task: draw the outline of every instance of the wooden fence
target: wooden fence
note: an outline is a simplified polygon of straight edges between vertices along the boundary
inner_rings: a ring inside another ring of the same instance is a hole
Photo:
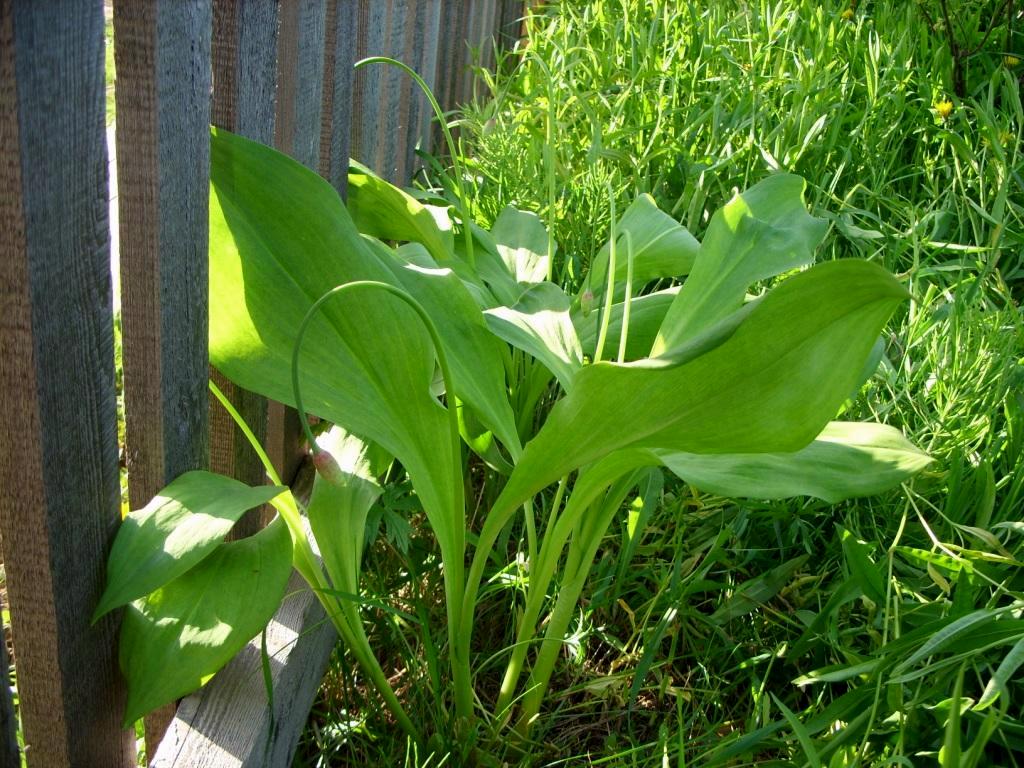
[[[426,103],[398,72],[378,67],[353,73],[353,61],[365,55],[389,54],[417,68],[448,107],[468,98],[471,87],[471,48],[485,67],[493,62],[492,39],[517,35],[523,0],[116,0],[113,9],[116,69],[116,143],[127,460],[131,506],[138,507],[180,472],[205,465],[259,483],[263,475],[250,449],[219,408],[209,408],[207,347],[209,126],[210,122],[276,147],[321,173],[344,195],[349,154],[399,184],[408,180],[415,166],[415,147],[431,133]],[[106,553],[120,521],[119,454],[117,433],[104,72],[104,8],[100,0],[0,0],[0,383],[4,411],[0,445],[0,533],[26,760],[31,768],[130,766],[136,761],[134,734],[121,728],[123,689],[116,662],[117,616],[109,616],[91,628],[88,621],[103,587]],[[273,733],[256,648],[250,644],[213,682],[174,709],[147,718],[147,741],[154,766],[287,766],[335,638],[308,591],[285,601],[268,634],[276,683]],[[300,454],[294,413],[247,393],[232,390],[232,397],[267,444],[283,476],[293,476]],[[10,688],[0,679],[0,768],[19,765]]]

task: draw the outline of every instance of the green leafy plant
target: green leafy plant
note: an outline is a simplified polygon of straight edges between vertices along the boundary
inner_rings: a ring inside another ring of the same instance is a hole
[[[702,243],[641,195],[622,216],[577,296],[548,281],[552,253],[547,231],[538,217],[508,208],[488,233],[446,206],[421,202],[356,165],[351,174],[348,210],[325,180],[270,149],[216,129],[211,157],[211,362],[236,384],[317,415],[337,426],[310,444],[318,474],[305,514],[323,559],[314,558],[298,502],[265,464],[274,486],[254,489],[199,471],[172,482],[147,508],[129,515],[111,554],[110,580],[96,615],[127,605],[121,662],[130,686],[126,721],[185,693],[207,679],[268,620],[282,597],[291,564],[303,575],[398,723],[416,740],[424,738],[388,682],[366,638],[358,603],[365,520],[388,472],[406,472],[439,546],[447,617],[448,695],[440,698],[460,733],[481,719],[496,728],[510,722],[524,738],[539,712],[569,624],[605,534],[635,489],[663,470],[719,493],[767,499],[809,494],[830,501],[876,493],[909,477],[931,461],[890,426],[832,421],[842,405],[871,372],[867,362],[888,316],[908,294],[888,272],[869,262],[847,260],[809,266],[825,225],[805,211],[802,179],[778,173],[736,196],[712,218]],[[507,668],[499,691],[480,691],[474,683],[473,631],[483,577],[508,557],[502,535],[521,515],[529,577],[515,644],[507,650]],[[223,542],[231,522],[249,508],[269,500],[279,515],[265,531],[241,542]],[[468,528],[466,490],[485,486],[490,504],[479,532]],[[652,290],[689,273],[680,287]],[[214,579],[232,589],[207,590]],[[770,289],[763,282],[790,273]],[[539,498],[547,519],[535,519]]]

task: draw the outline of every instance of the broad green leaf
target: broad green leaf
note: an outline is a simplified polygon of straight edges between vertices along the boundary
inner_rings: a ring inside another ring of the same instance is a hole
[[[633,293],[654,279],[679,277],[689,274],[701,245],[683,226],[669,215],[660,210],[652,197],[646,193],[640,195],[626,210],[617,224],[615,283],[621,283],[627,279],[627,232],[632,244],[633,270]],[[582,290],[589,290],[596,295],[606,283],[611,244],[606,243],[594,259]]]
[[[331,458],[336,472],[316,473],[307,513],[311,528],[319,546],[325,567],[336,590],[351,594],[358,594],[366,519],[370,508],[383,491],[371,474],[369,450],[365,443],[336,426],[318,438],[317,443]]]
[[[348,212],[360,232],[385,240],[413,242],[421,243],[436,261],[443,263],[451,259],[454,238],[450,228],[442,229],[438,222],[444,223],[444,217],[436,215],[439,211],[424,205],[408,194],[378,176],[366,167],[352,159],[348,177]]]
[[[94,621],[109,611],[142,597],[186,572],[212,552],[246,511],[266,503],[288,489],[278,486],[251,487],[234,479],[204,471],[192,471],[183,474],[171,482],[143,509],[131,512],[121,524],[110,553],[107,570],[107,587],[93,615]]]
[[[808,215],[803,200],[804,181],[799,176],[778,174],[767,178],[735,197],[713,215],[691,272],[667,314],[651,355],[657,356],[716,323],[742,305],[748,287],[756,281],[769,278],[810,263],[815,249],[824,235],[826,222]]]
[[[488,287],[497,301],[487,305],[486,309],[498,305],[513,306],[524,289],[516,280],[514,275],[499,254],[497,245],[490,233],[473,223],[471,229],[474,246],[475,271]],[[461,237],[455,241],[456,260],[468,266],[467,255],[465,251],[465,239]]]
[[[790,453],[700,454],[653,449],[652,453],[672,472],[701,489],[725,496],[767,499],[779,499],[797,496],[812,496],[833,503],[850,498],[877,494],[896,485],[919,471],[933,460],[908,441],[893,427],[873,423],[831,422],[814,441],[801,450]],[[868,595],[878,602],[878,593]]]
[[[288,528],[279,517],[260,533],[240,541],[220,544],[213,553],[197,566],[127,608],[121,628],[120,663],[128,688],[124,719],[125,728],[150,711],[194,691],[223,666],[267,624],[281,602],[291,572],[292,544]]]
[[[322,178],[279,152],[216,129],[211,144],[210,257],[210,362],[241,387],[293,406],[291,361],[296,332],[311,305],[333,287],[357,280],[395,281],[393,273],[363,242],[334,189]],[[306,409],[396,456],[408,471],[446,557],[462,558],[463,517],[462,484],[446,411],[430,392],[435,372],[435,350],[421,319],[405,302],[381,289],[364,286],[331,298],[307,329],[299,366]]]
[[[451,269],[439,268],[419,244],[409,244],[396,252],[377,242],[376,249],[386,261],[398,284],[423,306],[434,322],[450,362],[454,386],[458,397],[472,408],[480,422],[490,430],[515,457],[521,450],[513,412],[508,400],[501,344],[488,329],[488,325],[476,301],[462,282]]]
[[[555,375],[564,389],[568,390],[575,372],[582,366],[582,355],[578,338],[569,314],[570,300],[558,286],[547,282],[539,282],[525,291],[516,305],[512,307],[497,307],[484,312],[488,327],[494,334],[514,346],[527,352],[537,359]]]
[[[536,214],[508,206],[501,212],[491,228],[491,236],[495,243],[497,251],[503,262],[516,281],[522,283],[538,283],[547,279],[549,265],[547,229]]]
[[[625,358],[630,361],[646,357],[652,347],[667,311],[679,290],[678,285],[664,290],[632,298],[630,304],[630,314]],[[572,316],[584,354],[594,358],[601,319],[599,311],[585,315],[577,310]],[[613,303],[606,345],[613,349],[617,348],[622,329],[624,302]]]
[[[625,364],[601,363],[583,367],[576,375],[569,393],[553,408],[540,432],[528,445],[503,494],[508,499],[526,497],[578,467],[583,466],[612,451],[632,447],[701,453],[795,452],[803,449],[823,430],[849,392],[874,341],[892,310],[908,295],[892,276],[874,264],[850,260],[824,263],[788,279],[749,309],[741,310],[742,319],[724,340],[695,357],[680,352],[679,364],[666,359]]]

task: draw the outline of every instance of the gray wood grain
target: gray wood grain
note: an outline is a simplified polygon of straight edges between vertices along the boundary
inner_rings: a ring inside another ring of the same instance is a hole
[[[382,120],[387,119],[382,102],[382,83],[384,79],[383,65],[376,64],[362,67],[356,71],[353,89],[354,94],[352,116],[352,157],[378,172],[382,171],[379,152],[382,142],[378,137]],[[387,28],[390,5],[390,0],[359,0],[358,28],[356,37],[357,59],[387,54],[385,33]]]
[[[326,13],[324,59],[324,89],[321,116],[320,160],[319,171],[338,191],[344,199],[347,188],[347,177],[351,145],[351,115],[354,99],[354,77],[353,66],[356,60],[356,36],[358,20],[358,0],[329,0]]]
[[[438,73],[439,51],[450,43],[441,37],[441,28],[442,6],[441,0],[418,0],[416,59],[417,63],[417,70],[434,93],[436,98],[439,82]],[[431,127],[435,119],[433,111],[424,94],[416,87],[412,93],[412,100],[410,108],[410,137],[408,151],[408,164],[411,174],[415,174],[420,164],[415,154],[417,148],[427,150],[431,148]]]
[[[0,0],[0,307],[0,387],[4,416],[0,432],[0,530],[7,581],[27,760],[30,768],[60,768],[71,765],[107,768],[132,765],[134,745],[131,735],[119,727],[124,693],[115,661],[116,620],[111,616],[90,627],[89,618],[103,587],[106,556],[120,517],[113,351],[112,296],[109,262],[107,159],[104,124],[103,6],[96,2]]]
[[[118,74],[116,125],[118,175],[124,383],[126,412],[125,438],[131,508],[140,509],[166,484],[185,471],[205,467],[209,464],[207,375],[208,293],[208,196],[195,193],[209,186],[210,59],[211,0],[149,0],[135,3],[118,2],[114,9],[115,61]],[[172,706],[146,717],[146,744],[157,745],[174,711]]]
[[[319,163],[320,147],[322,95],[324,83],[324,60],[326,0],[293,0],[282,5],[278,44],[278,79],[276,103],[275,147],[315,171]]]

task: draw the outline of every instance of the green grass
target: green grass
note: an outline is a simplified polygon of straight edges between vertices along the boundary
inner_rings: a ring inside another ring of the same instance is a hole
[[[843,3],[749,0],[692,3],[596,0],[540,10],[529,19],[529,40],[501,61],[488,98],[456,115],[477,218],[487,226],[508,203],[533,210],[553,225],[560,256],[555,279],[576,288],[587,259],[607,237],[609,184],[620,211],[639,192],[649,192],[700,238],[710,213],[733,193],[780,169],[806,177],[810,207],[833,225],[819,259],[858,257],[876,260],[904,277],[915,298],[889,326],[878,371],[848,404],[843,418],[877,420],[897,426],[937,459],[915,482],[885,495],[833,505],[811,500],[762,503],[721,498],[672,481],[644,508],[627,509],[608,535],[533,737],[537,745],[530,761],[507,747],[494,764],[654,766],[830,766],[942,765],[1015,766],[1024,764],[1024,680],[1007,660],[1024,651],[1024,347],[1024,188],[1021,149],[1024,120],[1017,72],[1002,57],[1024,46],[1018,33],[1001,28],[968,63],[966,97],[953,96],[950,56],[942,30],[931,30],[913,4],[889,0],[859,3],[849,21]],[[401,613],[367,610],[372,636],[412,714],[432,732],[436,715],[430,641],[412,645],[408,626],[442,624],[436,553],[414,523],[406,536],[380,536],[368,554],[366,600],[390,596]],[[318,701],[295,765],[472,765],[489,734],[453,733],[435,743],[435,755],[414,755],[340,653]],[[528,575],[513,568],[492,575],[478,627],[479,635],[503,633]],[[495,689],[503,657],[486,664],[477,690]],[[1006,686],[987,709],[976,706],[991,679]],[[455,191],[438,160],[432,182]],[[954,108],[945,118],[934,106],[946,99]]]

